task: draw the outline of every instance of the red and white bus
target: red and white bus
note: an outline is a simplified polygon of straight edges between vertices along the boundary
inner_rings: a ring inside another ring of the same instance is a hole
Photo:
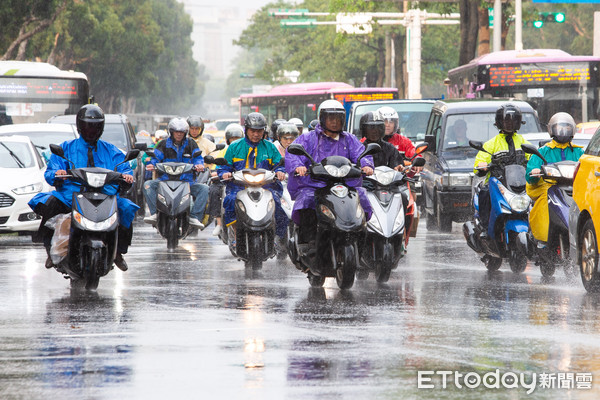
[[[470,63],[453,69],[448,72],[448,97],[453,98],[511,98],[527,101],[537,110],[540,121],[545,124],[554,113],[563,111],[571,114],[577,123],[599,119],[600,108],[599,99],[600,71],[600,58],[589,56],[573,56],[561,50],[551,49],[536,49],[538,50],[502,51],[487,54],[474,59]]]
[[[336,82],[320,82],[316,83],[310,83],[288,84],[275,87],[266,93],[256,94],[244,94],[239,97],[241,122],[249,112],[262,112],[270,123],[279,118],[288,120],[292,118],[300,118],[307,127],[312,120],[317,118],[317,111],[321,102],[330,99],[338,100],[344,105],[348,117],[351,104],[358,101],[390,100],[398,98],[398,88],[356,88],[346,83]]]

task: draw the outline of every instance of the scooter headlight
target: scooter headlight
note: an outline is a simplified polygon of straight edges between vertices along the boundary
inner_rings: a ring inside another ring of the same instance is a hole
[[[84,229],[92,231],[103,231],[107,230],[117,222],[118,216],[117,212],[113,213],[109,218],[99,222],[95,222],[88,219],[78,212],[73,210],[73,217],[77,223],[81,225]]]
[[[275,206],[275,203],[273,199],[272,199],[268,202],[267,211],[268,213],[272,212]]]
[[[182,198],[181,203],[186,202],[189,200],[190,196],[190,194],[188,193],[182,196]]]
[[[342,178],[346,176],[350,172],[351,168],[349,165],[345,165],[340,167],[337,167],[333,165],[326,165],[324,167],[328,174],[329,174],[335,177]]]
[[[376,232],[383,234],[383,231],[380,224],[378,219],[375,214],[372,214],[372,215],[367,224],[367,226]]]
[[[393,180],[395,176],[396,171],[385,171],[387,172],[379,171],[375,171],[375,175],[376,179],[381,185],[386,186],[390,184]]]
[[[158,201],[165,205],[167,204],[166,201],[166,199],[162,194],[158,193],[157,196]]]
[[[531,201],[529,197],[525,195],[515,195],[515,196],[509,199],[508,202],[511,208],[516,212],[523,212],[527,210],[529,206]]]
[[[185,168],[185,166],[181,165],[174,168],[173,167],[169,165],[165,165],[164,167],[165,171],[168,175],[181,175],[183,172]]]
[[[326,206],[324,205],[320,205],[320,210],[322,214],[329,218],[333,220],[335,220],[335,216],[331,210]]]
[[[265,177],[265,174],[263,173],[253,175],[249,173],[247,173],[243,174],[243,176],[246,181],[250,183],[258,183],[263,181]]]
[[[364,211],[360,205],[358,205],[356,213],[356,217],[357,219],[361,219],[365,216]]]
[[[107,174],[105,173],[91,173],[87,172],[86,175],[87,180],[88,184],[92,187],[98,188],[104,186],[106,180]]]
[[[394,232],[397,230],[403,229],[405,224],[404,212],[399,212],[395,219],[394,224],[392,230]]]

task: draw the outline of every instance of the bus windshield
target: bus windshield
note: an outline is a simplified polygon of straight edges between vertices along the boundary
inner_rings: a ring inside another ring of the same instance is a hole
[[[0,63],[0,125],[15,123],[25,123],[46,122],[52,115],[75,114],[81,106],[88,102],[89,94],[89,87],[87,79],[84,74],[70,71],[62,71],[51,65],[43,63],[36,63],[7,61]],[[20,76],[24,73],[28,76]]]

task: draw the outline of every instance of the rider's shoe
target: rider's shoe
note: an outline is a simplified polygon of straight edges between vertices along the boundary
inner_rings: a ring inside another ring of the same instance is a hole
[[[192,226],[201,230],[203,230],[205,226],[196,218],[190,217],[189,220],[189,224]]]
[[[217,225],[212,232],[212,235],[215,236],[219,236],[219,233],[220,235],[222,229],[221,226],[222,225],[217,224]]]
[[[123,271],[127,271],[128,270],[128,266],[121,253],[117,253],[117,254],[114,260],[114,264],[121,270]]]
[[[155,224],[157,221],[157,214],[153,214],[153,215],[148,216],[144,218],[144,222],[150,224]]]

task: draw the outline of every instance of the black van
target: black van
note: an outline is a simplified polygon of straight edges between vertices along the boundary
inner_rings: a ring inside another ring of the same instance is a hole
[[[495,125],[495,111],[509,100],[462,100],[460,101],[437,101],[432,108],[426,131],[425,140],[428,144],[428,150],[424,155],[426,162],[421,178],[423,190],[423,201],[422,206],[425,212],[427,229],[438,229],[443,232],[451,231],[453,222],[462,222],[469,219],[473,212],[471,205],[474,161],[478,151],[468,146],[468,139],[485,142],[499,133]],[[526,101],[509,101],[521,110],[525,123],[517,133],[533,133],[542,131],[536,111]]]

